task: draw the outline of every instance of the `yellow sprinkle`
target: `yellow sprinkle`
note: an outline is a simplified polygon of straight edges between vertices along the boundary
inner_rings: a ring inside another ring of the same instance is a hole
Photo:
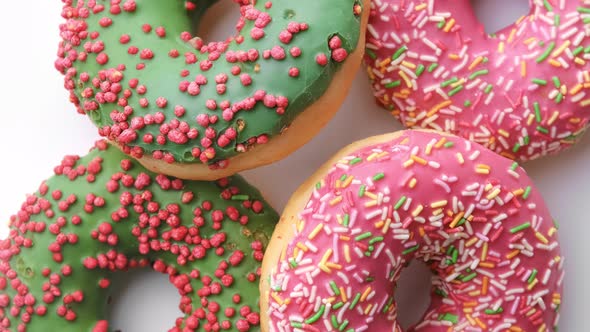
[[[488,247],[488,243],[486,242],[484,242],[482,249],[481,258],[481,262],[485,262],[487,258]]]
[[[446,24],[443,30],[445,32],[449,32],[454,25],[455,23],[455,19],[453,18],[451,18]]]
[[[350,249],[348,244],[345,244],[344,247],[344,256],[347,263],[349,263],[351,262]]]
[[[475,244],[478,240],[478,238],[476,237],[471,238],[469,241],[467,241],[465,245],[467,246],[465,247],[469,247]]]
[[[414,161],[411,159],[409,159],[403,163],[404,168],[408,168],[409,166],[413,165]]]
[[[524,59],[522,62],[521,60],[521,75],[522,77],[526,77],[527,73],[526,61],[525,63]]]
[[[559,90],[560,90],[560,91],[563,95],[567,95],[568,89],[567,91],[567,86],[568,85],[564,84],[562,85],[561,86]]]
[[[402,65],[408,68],[412,69],[416,69],[417,66],[414,64],[410,62],[406,61],[402,61],[401,65]]]
[[[313,240],[317,235],[323,228],[323,223],[319,223],[308,236],[309,241],[310,240]]]
[[[539,328],[537,332],[545,332],[546,330],[546,325],[544,322]]]
[[[305,221],[303,220],[299,220],[297,223],[297,228],[298,232],[301,232],[303,230],[305,223]]]
[[[590,82],[590,72],[588,71],[584,71],[583,74],[585,82]]]
[[[388,66],[391,62],[392,61],[391,57],[389,57],[379,63],[379,67],[384,67]]]
[[[285,302],[275,293],[277,292],[271,292],[271,296],[275,301],[277,303],[280,305],[281,305]]]
[[[469,321],[472,326],[475,326],[476,324],[475,320],[469,315],[466,315],[467,320]]]
[[[583,85],[579,83],[580,84],[575,85],[571,90],[570,88],[570,95],[575,95],[582,90],[584,86]]]
[[[479,164],[475,166],[478,168],[484,169],[488,169],[488,170],[492,168],[488,165],[484,164]]]
[[[580,103],[580,105],[585,107],[586,106],[590,105],[590,99],[587,99],[583,101]]]
[[[542,234],[538,232],[537,231],[535,235],[536,237],[536,238],[544,244],[548,244],[549,242],[547,238]]]
[[[302,243],[300,242],[298,242],[296,246],[304,252],[306,252],[310,249]]]
[[[514,38],[515,35],[517,31],[516,29],[512,29],[508,39],[507,40],[507,41],[509,44],[513,42]]]
[[[531,125],[535,119],[535,115],[533,114],[529,114],[528,118],[527,119],[527,125]]]
[[[464,159],[461,153],[459,151],[456,155],[457,160],[461,165],[464,164]]]
[[[372,303],[370,304],[365,308],[364,312],[365,316],[366,314],[367,316],[370,311],[373,305]]]
[[[441,200],[431,203],[431,208],[438,208],[446,206],[448,202],[446,201],[448,200]]]
[[[416,178],[412,178],[409,183],[409,187],[413,189],[417,183],[417,179]]]
[[[377,200],[372,200],[367,202],[363,205],[366,207],[372,207],[377,206],[378,202]]]
[[[547,124],[550,126],[556,121],[559,115],[559,112],[558,111],[554,111],[548,121]]]
[[[342,196],[338,196],[336,197],[329,202],[329,205],[332,206],[333,206],[339,203],[343,200],[343,197]]]
[[[419,11],[425,9],[427,7],[427,3],[421,3],[423,4],[416,5],[414,9],[416,10],[414,11]]]
[[[520,17],[519,18],[516,22],[516,25],[519,25],[522,21],[528,17],[529,16],[524,15]]]
[[[371,161],[375,159],[376,158],[378,154],[375,152],[374,151],[371,155],[370,154],[368,158],[367,156],[367,161]]]
[[[490,193],[486,196],[486,199],[491,200],[493,199],[499,195],[501,191],[500,188],[496,188],[495,190]]]
[[[449,59],[453,60],[457,60],[460,59],[459,55],[454,53],[452,53],[448,55]]]
[[[350,237],[345,235],[340,235],[339,238],[340,240],[345,241],[349,241],[350,239]]]
[[[439,215],[444,212],[444,209],[442,208],[440,208],[432,211],[432,215],[435,216]]]
[[[385,234],[386,234],[389,229],[390,224],[391,222],[391,218],[387,218],[389,219],[386,219],[384,227],[382,229],[382,233]]]
[[[441,137],[439,140],[435,145],[436,148],[439,149],[444,145],[447,141],[446,137]]]
[[[551,55],[553,57],[558,57],[562,53],[569,47],[571,43],[570,40],[566,40],[559,48],[555,49]]]
[[[429,143],[426,147],[425,151],[426,155],[430,155],[433,147],[434,146],[430,144]]]
[[[472,313],[473,313],[473,308],[467,307],[466,306],[463,310],[463,312],[467,314]]]
[[[476,173],[481,174],[486,174],[486,175],[490,173],[491,172],[487,169],[476,168]]]
[[[468,293],[468,295],[472,297],[475,297],[480,296],[481,292],[480,290],[475,290]]]
[[[331,262],[327,262],[325,265],[330,268],[338,270],[341,270],[342,268],[343,267],[339,264]]]
[[[451,228],[455,228],[458,223],[459,223],[462,218],[464,214],[464,213],[462,210],[461,212],[457,214],[453,220],[450,225]]]
[[[328,248],[324,254],[321,260],[320,259],[320,264],[325,264],[328,260],[332,254],[333,252],[332,248]]]
[[[366,290],[365,290],[361,296],[360,301],[363,302],[364,302],[370,293],[371,289],[371,288],[369,285]]]
[[[536,285],[538,283],[538,279],[536,277],[527,287],[528,290],[532,290]]]
[[[300,249],[296,247],[295,247],[293,251],[293,258],[296,258],[298,255],[300,251]]]
[[[400,70],[398,73],[401,76],[405,83],[408,88],[412,88],[413,87],[412,83],[410,79],[406,74],[406,73]]]
[[[377,200],[378,198],[378,196],[368,191],[365,191],[365,196],[366,196],[374,200]]]
[[[385,222],[382,220],[379,221],[375,223],[374,224],[375,228],[379,229],[382,228]]]
[[[418,163],[422,165],[426,165],[429,163],[426,160],[415,155],[413,155],[412,154],[411,159]]]
[[[479,56],[469,65],[468,69],[471,71],[472,70],[482,62],[484,58],[482,57],[484,56]]]
[[[423,205],[419,204],[421,205],[419,205],[413,210],[412,215],[413,217],[417,217],[423,210]]]
[[[582,58],[576,57],[575,56],[574,61],[575,63],[579,65],[584,66],[586,63]]]
[[[500,129],[499,128],[498,133],[504,137],[509,138],[510,134],[506,131],[504,129]]]
[[[320,264],[318,265],[321,270],[329,274],[331,274],[332,271],[325,265],[324,264]]]
[[[498,46],[498,53],[503,53],[504,51],[504,42],[500,42]]]
[[[337,179],[335,183],[335,187],[337,188],[341,188],[341,180],[339,179]]]
[[[351,175],[349,176],[344,180],[342,184],[342,188],[346,188],[350,185],[354,178],[355,177]]]
[[[523,42],[526,46],[527,45],[535,41],[536,39],[535,37],[531,37],[527,39]]]
[[[553,227],[551,227],[548,232],[548,234],[551,238],[557,231],[557,228]]]

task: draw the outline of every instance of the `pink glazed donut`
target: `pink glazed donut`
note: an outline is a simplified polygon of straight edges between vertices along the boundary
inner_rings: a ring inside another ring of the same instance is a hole
[[[389,111],[407,127],[432,129],[452,133],[479,143],[508,158],[524,161],[559,152],[575,144],[588,126],[590,99],[590,78],[588,61],[590,57],[590,0],[530,0],[531,14],[522,17],[514,24],[493,35],[486,34],[482,25],[477,19],[469,0],[375,0],[372,4],[372,11],[367,34],[367,49],[365,60],[377,102]]]
[[[295,331],[318,332],[331,331],[362,332],[403,331],[397,322],[397,307],[394,296],[397,279],[411,260],[425,261],[433,272],[431,304],[421,321],[409,330],[434,332],[453,331],[540,332],[557,331],[563,276],[562,264],[556,226],[541,196],[523,169],[513,162],[469,141],[454,136],[420,131],[406,131],[365,139],[346,148],[318,170],[291,198],[275,231],[264,259],[261,281],[262,331]]]

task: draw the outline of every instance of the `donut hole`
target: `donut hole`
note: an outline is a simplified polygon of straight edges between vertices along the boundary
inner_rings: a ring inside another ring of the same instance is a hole
[[[426,264],[423,262],[413,260],[408,267],[404,269],[399,278],[395,292],[395,300],[397,305],[398,317],[398,321],[405,331],[410,327],[417,324],[424,315],[430,303],[430,291],[432,287],[431,282],[432,273]]]
[[[530,11],[529,0],[470,0],[475,13],[480,23],[484,25],[486,33],[493,34],[511,25],[521,17],[529,14]]]
[[[220,0],[208,8],[203,16],[198,21],[195,33],[205,42],[205,44],[211,41],[222,41],[226,40],[228,36],[235,34],[235,26],[240,18],[240,13],[239,6],[233,0]]]
[[[183,315],[178,308],[180,297],[176,288],[169,282],[167,274],[162,274],[146,268],[133,270],[117,274],[109,290],[110,295],[107,301],[107,313],[111,331],[131,332],[144,331],[166,331],[174,325],[175,319]]]

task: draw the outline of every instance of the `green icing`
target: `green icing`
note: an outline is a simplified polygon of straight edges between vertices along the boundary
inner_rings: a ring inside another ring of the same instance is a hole
[[[9,238],[0,242],[0,304],[7,304],[4,311],[0,311],[0,320],[7,318],[11,325],[10,329],[15,331],[23,318],[24,308],[15,318],[7,313],[19,300],[7,277],[6,264],[16,272],[16,279],[28,286],[28,296],[35,298],[34,311],[44,304],[47,310],[44,316],[33,314],[25,329],[30,332],[51,331],[93,332],[106,330],[93,330],[98,321],[107,319],[107,303],[112,287],[104,289],[99,286],[99,280],[117,278],[118,270],[128,270],[130,266],[88,269],[84,265],[85,259],[114,251],[127,258],[127,262],[144,260],[149,266],[158,260],[175,269],[179,275],[187,276],[192,289],[187,295],[192,301],[193,311],[202,307],[198,291],[203,287],[203,277],[211,277],[213,283],[221,283],[221,279],[214,274],[221,261],[227,261],[239,249],[246,255],[237,266],[229,265],[225,272],[233,277],[233,283],[228,287],[222,286],[220,293],[207,296],[207,300],[219,303],[221,309],[216,315],[220,323],[225,320],[231,321],[230,331],[237,331],[236,322],[241,319],[239,308],[249,306],[253,312],[258,312],[259,299],[258,276],[252,281],[246,280],[249,274],[255,274],[262,263],[254,258],[255,252],[251,245],[256,240],[266,247],[279,216],[262,198],[260,193],[238,176],[215,182],[184,182],[180,189],[171,188],[164,190],[157,184],[156,175],[142,168],[138,163],[129,161],[134,166],[128,171],[122,170],[121,161],[126,155],[102,142],[97,145],[106,150],[94,149],[86,156],[76,161],[72,168],[81,170],[83,174],[71,181],[67,175],[55,175],[44,183],[36,194],[27,200],[22,209],[11,221]],[[139,204],[146,214],[154,218],[171,204],[179,204],[177,217],[160,218],[161,225],[152,227],[155,237],[149,240],[183,247],[191,253],[197,245],[179,237],[164,240],[165,233],[191,227],[204,239],[212,240],[217,232],[224,232],[227,238],[221,245],[225,252],[218,257],[213,248],[208,249],[203,259],[191,255],[186,265],[177,259],[180,255],[164,249],[140,253],[139,242],[131,230],[139,226],[144,235],[150,226],[141,222],[140,212],[132,204],[124,207],[121,199],[126,192],[147,198],[148,192],[154,194],[150,201],[159,203],[158,209],[149,212],[148,201]],[[109,181],[116,173],[135,180],[139,174],[149,175],[151,185],[139,189],[124,185],[126,179],[118,180],[119,189],[111,193],[106,189]],[[66,295],[82,290],[84,296],[82,302],[65,305],[76,314],[75,320],[69,321],[56,314]],[[113,246],[90,237],[102,223],[109,223],[119,242]],[[56,286],[60,291],[51,304],[44,303],[42,287],[58,274],[61,280]],[[60,246],[64,262],[58,263],[48,248],[62,237],[77,234],[77,243],[67,243]],[[83,166],[92,169],[91,163],[101,158],[100,169],[94,182],[88,182]],[[197,225],[194,211],[206,201],[211,203],[211,211],[203,211],[203,226]],[[104,205],[100,201],[91,213],[85,211],[88,193],[104,199]],[[231,220],[229,206],[249,220],[243,225],[238,221]],[[59,204],[71,195],[75,195],[76,201],[64,211],[60,211]],[[221,230],[214,230],[213,214],[222,211]],[[248,200],[232,201],[228,190],[235,190],[234,195],[246,195]],[[123,210],[129,215],[117,221],[112,220],[112,213]],[[236,314],[229,319],[223,312],[227,307],[236,308]],[[63,217],[65,222],[58,235],[51,232]],[[45,225],[35,233],[27,229],[35,225]],[[231,301],[234,294],[242,296],[238,305]],[[64,275],[63,268],[68,264],[71,268],[72,274]],[[74,216],[79,216],[82,221],[78,226],[73,223]],[[207,319],[200,319],[198,331],[202,330]],[[195,278],[189,274],[196,268],[201,276]],[[53,197],[54,190],[61,190],[63,197]],[[43,268],[50,268],[50,276],[42,275]],[[67,164],[74,159],[65,158],[62,167]],[[258,331],[260,327],[251,325],[250,331]],[[193,194],[192,200],[184,199],[189,197],[189,193]],[[44,211],[53,211],[53,215]]]
[[[250,34],[257,21],[245,19],[243,28],[228,40],[226,52],[257,50],[260,56],[254,61],[229,63],[223,53],[210,69],[204,72],[199,67],[201,60],[207,59],[208,53],[202,53],[180,38],[182,32],[193,31],[207,10],[216,0],[187,1],[196,8],[187,12],[184,0],[154,1],[152,5],[146,0],[136,0],[136,9],[132,12],[123,11],[115,15],[110,13],[110,1],[96,0],[106,8],[97,14],[90,13],[85,19],[76,16],[76,11],[66,5],[63,12],[69,19],[61,28],[63,41],[60,45],[59,57],[55,66],[65,74],[72,66],[77,71],[66,74],[65,84],[70,90],[80,113],[86,113],[99,128],[110,127],[116,129],[102,133],[130,146],[142,148],[144,153],[164,152],[172,155],[176,161],[185,163],[204,162],[211,164],[227,159],[248,149],[260,136],[271,138],[287,128],[298,115],[323,95],[342,63],[331,59],[332,51],[328,42],[337,35],[342,43],[341,47],[349,54],[356,48],[360,35],[360,3],[356,0],[315,0],[275,1],[270,8],[266,8],[270,1],[256,1],[255,9],[270,16],[272,21],[263,27],[264,37],[255,41]],[[142,117],[160,111],[166,115],[165,124],[177,119],[198,130],[199,136],[180,143],[169,140],[162,144],[155,143],[160,132],[160,124],[152,124],[136,130],[136,136],[129,140],[121,138],[120,134],[133,117]],[[118,92],[116,101],[97,104],[97,110],[90,110],[85,106],[100,100],[95,94],[101,90],[92,85],[92,78],[99,77],[99,71],[115,68],[121,64],[125,65],[120,83],[123,90],[128,89],[133,93],[126,100],[133,111],[126,119],[113,121],[110,115],[113,111],[123,112],[124,107],[117,104],[117,100],[123,98],[123,92]],[[277,114],[277,106],[269,107],[258,101],[252,109],[238,111],[229,122],[224,120],[220,106],[223,101],[229,101],[232,105],[251,97],[259,90],[265,90],[269,95],[286,97],[289,103],[283,114]],[[205,157],[193,152],[194,147],[204,151],[209,144],[202,142],[206,129],[195,121],[199,114],[216,115],[220,120],[208,126],[215,130],[211,146],[216,152]],[[108,54],[108,62],[101,66],[96,61],[98,54],[90,52],[85,60],[76,59],[88,42],[93,43],[99,41],[105,43],[103,53]],[[207,77],[207,84],[200,85],[200,94],[193,96],[179,90],[180,81],[194,81],[199,74]],[[308,24],[308,29],[293,34],[290,43],[285,43],[278,37],[292,22]],[[145,61],[138,55],[127,54],[129,46],[153,50],[154,57]],[[263,58],[263,52],[278,46],[284,48],[286,59]],[[219,146],[217,139],[229,128],[236,130],[237,136],[224,146]],[[217,94],[215,77],[220,74],[227,74],[226,92],[221,95]],[[72,38],[73,31],[99,32],[99,37],[93,40],[84,35],[85,39]],[[147,86],[147,92],[141,95],[128,86],[131,79],[139,79],[139,84]],[[193,64],[185,64],[185,52],[193,52],[199,60]],[[244,73],[251,76],[252,84],[244,87],[239,79]],[[318,64],[315,57],[321,54],[326,55],[329,62],[324,67]],[[183,116],[176,116],[173,109],[180,104],[187,110]],[[155,104],[158,97],[166,97],[167,105],[161,109]],[[205,106],[209,99],[216,100],[218,108],[212,111]],[[241,68],[241,75],[233,76],[230,71],[235,64]],[[119,41],[122,34],[130,35],[130,41],[123,46]],[[104,18],[112,18],[112,24],[105,28],[99,24]],[[295,57],[289,53],[294,46],[301,50],[301,56]],[[165,27],[166,37],[158,37],[156,27]],[[154,142],[146,143],[142,140],[145,134],[153,134]],[[290,68],[298,68],[299,74],[296,78],[289,75]],[[148,107],[140,107],[140,98],[145,98],[150,102]],[[179,56],[172,59],[168,54],[173,49],[178,50]],[[153,28],[148,34],[141,30],[145,23]],[[81,80],[81,73],[87,73],[91,79],[85,82]],[[190,72],[187,77],[180,77],[182,69]],[[140,62],[146,65],[141,71],[135,68]],[[88,29],[79,28],[82,21],[87,23]],[[92,96],[83,93],[93,91]],[[240,38],[244,39],[242,43],[236,42]],[[119,122],[125,123],[121,128]]]

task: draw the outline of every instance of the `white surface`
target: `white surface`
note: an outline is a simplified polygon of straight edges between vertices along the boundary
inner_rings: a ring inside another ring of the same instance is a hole
[[[53,68],[58,39],[58,25],[61,21],[61,1],[36,1],[29,6],[11,0],[0,13],[0,30],[3,34],[0,56],[0,147],[3,151],[0,175],[0,221],[7,221],[10,215],[17,211],[26,194],[35,191],[42,180],[51,174],[53,168],[65,154],[84,154],[97,138],[95,129],[86,118],[76,114],[63,87],[61,75]],[[588,331],[585,314],[589,308],[590,288],[587,278],[590,272],[587,253],[590,249],[590,222],[585,204],[590,204],[590,178],[586,171],[590,162],[590,137],[585,137],[581,144],[555,158],[539,160],[524,165],[544,196],[554,216],[561,224],[560,234],[563,251],[567,259],[567,277],[560,331]],[[338,115],[312,142],[282,162],[244,173],[248,180],[259,187],[277,210],[281,210],[294,189],[331,155],[350,142],[372,135],[401,129],[397,122],[374,104],[367,80],[362,73],[357,76],[351,93]],[[122,297],[116,300],[112,315],[114,327],[126,332],[160,332],[169,329],[178,315],[177,306],[178,297],[173,287],[167,284],[167,278],[156,273],[130,273],[122,286]],[[420,317],[428,294],[428,271],[417,264],[404,273],[397,297],[400,301],[400,319],[407,325]],[[516,17],[526,12],[526,0],[479,0],[478,7],[490,31],[512,22]],[[216,28],[210,36],[219,38],[233,26],[232,22]],[[0,235],[6,232],[2,225]]]

